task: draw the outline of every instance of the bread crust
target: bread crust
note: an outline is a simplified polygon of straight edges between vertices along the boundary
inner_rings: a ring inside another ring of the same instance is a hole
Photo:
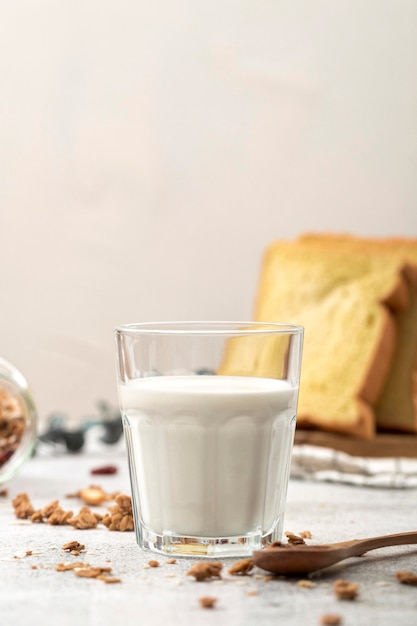
[[[372,408],[369,404],[358,397],[356,400],[357,408],[357,418],[355,422],[351,424],[348,430],[342,425],[336,421],[319,421],[316,415],[301,414],[297,416],[297,427],[306,430],[318,430],[318,428],[322,431],[342,434],[365,439],[370,439],[375,436],[374,419],[374,412]]]

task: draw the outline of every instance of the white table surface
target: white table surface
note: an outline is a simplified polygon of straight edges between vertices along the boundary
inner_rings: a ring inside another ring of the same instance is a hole
[[[417,546],[407,546],[377,550],[329,569],[311,578],[317,584],[313,589],[301,588],[295,579],[264,580],[259,569],[248,577],[232,577],[226,573],[230,561],[226,561],[222,581],[198,582],[186,574],[193,561],[179,558],[175,565],[167,565],[165,557],[142,551],[137,546],[134,533],[111,532],[103,526],[93,530],[78,531],[69,526],[53,527],[46,524],[17,524],[11,501],[18,493],[27,492],[35,507],[39,509],[58,497],[64,509],[78,511],[82,503],[64,496],[92,484],[100,484],[106,491],[130,493],[124,446],[103,447],[75,455],[37,452],[5,486],[9,494],[0,498],[0,624],[63,626],[71,624],[98,626],[133,624],[150,626],[171,624],[182,625],[226,624],[230,626],[276,624],[292,626],[317,625],[324,613],[336,613],[342,616],[344,625],[411,626],[417,624],[417,587],[402,585],[394,578],[397,570],[409,570],[417,574]],[[312,542],[323,543],[417,529],[417,489],[368,488],[291,479],[284,529],[297,533],[308,529],[312,534]],[[76,577],[72,572],[55,572],[56,563],[73,559],[88,561],[92,565],[111,565],[113,575],[121,578],[121,583],[110,585],[97,580]],[[356,601],[339,601],[333,594],[332,584],[338,577],[361,584]],[[62,545],[74,539],[86,545],[86,552],[78,558],[62,552]],[[117,465],[118,473],[111,476],[91,476],[90,469],[109,463]],[[216,596],[217,602],[215,609],[201,609],[198,599],[202,596]],[[161,564],[159,568],[146,568],[149,558],[157,558]],[[31,549],[35,554],[16,560],[14,554]]]

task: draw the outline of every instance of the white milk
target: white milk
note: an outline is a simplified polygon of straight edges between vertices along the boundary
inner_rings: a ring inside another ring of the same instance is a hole
[[[142,524],[156,534],[199,537],[264,536],[273,531],[280,522],[285,502],[291,451],[294,436],[297,389],[282,381],[261,378],[218,376],[159,376],[139,379],[120,385],[119,391],[132,478],[134,499],[139,508]]]

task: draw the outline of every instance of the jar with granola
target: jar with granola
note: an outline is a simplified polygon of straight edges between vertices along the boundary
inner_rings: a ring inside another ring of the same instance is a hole
[[[0,484],[10,479],[27,459],[32,455],[37,439],[37,413],[35,404],[26,380],[19,370],[7,361],[0,357]]]

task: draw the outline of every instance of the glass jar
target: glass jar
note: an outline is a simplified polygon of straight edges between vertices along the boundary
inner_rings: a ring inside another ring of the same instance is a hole
[[[32,454],[37,440],[37,410],[26,380],[19,370],[7,361],[0,357],[0,484],[9,480]]]

